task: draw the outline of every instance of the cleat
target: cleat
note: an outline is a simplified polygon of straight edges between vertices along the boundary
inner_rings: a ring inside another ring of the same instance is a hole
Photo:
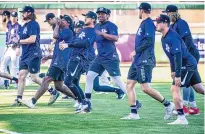
[[[165,108],[165,113],[164,120],[166,120],[170,119],[175,108],[175,107],[174,103],[170,102],[170,105],[166,107]]]
[[[77,99],[76,101],[75,99],[75,104],[73,106],[74,108],[78,108],[80,104]]]
[[[137,100],[136,101],[136,105],[138,111],[142,106],[142,103]]]
[[[190,115],[200,115],[200,110],[201,109],[197,108],[190,107],[189,112]]]
[[[82,102],[76,110],[76,113],[79,113],[83,111],[88,108],[88,104],[82,104]]]
[[[21,102],[20,104],[19,101],[16,99],[13,103],[8,106],[15,107],[21,106]]]
[[[173,122],[169,123],[166,124],[170,125],[188,125],[188,122],[186,118],[182,119],[179,119],[179,118]]]
[[[18,99],[19,102],[23,105],[27,106],[29,108],[35,108],[35,104],[32,103],[32,100],[28,100],[24,101],[22,99]]]
[[[185,115],[189,115],[189,108],[185,106],[183,106],[183,110]]]
[[[124,99],[124,98],[126,95],[121,89],[117,94],[117,99]]]
[[[139,120],[140,119],[139,114],[130,113],[129,115],[122,118],[120,119],[125,120]]]
[[[51,95],[49,100],[48,105],[52,105],[57,99],[60,95],[60,94],[57,90],[55,95],[51,94],[53,95]]]

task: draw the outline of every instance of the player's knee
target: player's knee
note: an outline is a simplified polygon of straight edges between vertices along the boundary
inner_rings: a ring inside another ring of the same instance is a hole
[[[150,89],[150,87],[146,84],[141,84],[141,88],[144,93],[149,93]]]
[[[37,75],[35,74],[31,74],[30,77],[33,82],[37,82]]]
[[[55,84],[55,89],[58,90],[63,88],[63,85],[57,84]]]
[[[127,81],[126,85],[126,89],[129,91],[132,91],[134,88],[135,84],[131,81]]]
[[[94,81],[95,77],[90,73],[89,72],[86,76],[86,81]]]
[[[26,74],[21,72],[19,74],[19,79],[18,77],[19,81],[21,81],[26,79]]]

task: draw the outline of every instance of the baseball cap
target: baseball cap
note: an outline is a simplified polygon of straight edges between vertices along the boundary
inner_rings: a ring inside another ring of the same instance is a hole
[[[177,6],[173,5],[168,5],[164,11],[162,11],[163,13],[172,12],[178,12],[178,10]]]
[[[18,11],[21,12],[29,12],[34,13],[35,11],[33,7],[29,6],[25,6],[22,11]]]
[[[4,12],[0,14],[0,15],[9,16],[10,16],[10,12],[8,11],[2,11]]]
[[[81,28],[85,25],[84,21],[79,20],[75,25],[75,28]]]
[[[12,18],[13,17],[17,17],[18,15],[18,13],[14,11],[11,13]]]
[[[111,14],[111,10],[109,9],[107,9],[108,14]]]
[[[86,16],[89,18],[95,19],[96,21],[97,17],[96,13],[92,12],[93,11],[88,11],[88,13],[84,14],[81,15]]]
[[[149,3],[143,2],[142,2],[139,7],[139,9],[142,9],[146,11],[151,11],[151,5]]]
[[[99,7],[99,9],[98,7],[96,13],[102,12],[106,14],[110,14],[109,13],[108,9],[103,7]]]
[[[160,23],[162,22],[170,24],[170,20],[169,16],[163,14],[159,14],[161,15],[157,18],[155,18],[157,19],[153,21],[157,21],[155,22]]]
[[[61,19],[65,19],[68,23],[72,25],[73,23],[73,22],[72,18],[68,15],[61,16],[63,15],[60,16]]]
[[[45,18],[46,18],[44,22],[46,22],[55,17],[56,16],[52,13],[48,13]]]

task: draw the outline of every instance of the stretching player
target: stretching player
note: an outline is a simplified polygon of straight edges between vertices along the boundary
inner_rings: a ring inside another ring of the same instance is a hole
[[[199,52],[194,44],[191,32],[188,24],[185,20],[181,19],[180,15],[178,12],[178,8],[174,5],[168,5],[166,8],[166,10],[162,12],[166,12],[167,14],[170,18],[171,23],[170,28],[175,31],[179,34],[186,45],[188,50],[195,58],[198,64],[200,57],[200,56]],[[197,115],[201,113],[200,112],[199,108],[197,108],[197,105],[196,105],[194,92],[192,87],[187,87],[189,88],[183,87],[183,109],[185,114],[193,114]],[[190,108],[188,108],[188,103],[190,104]]]
[[[164,119],[166,120],[170,119],[171,116],[174,109],[174,104],[165,99],[157,90],[153,89],[150,85],[152,77],[152,71],[155,66],[156,63],[155,58],[154,48],[155,38],[155,27],[153,22],[151,18],[150,17],[151,9],[151,5],[148,3],[141,3],[139,7],[139,18],[143,20],[142,21],[140,25],[136,34],[135,43],[135,50],[132,55],[133,57],[134,55],[134,60],[129,70],[128,75],[127,86],[127,90],[128,100],[130,105],[131,113],[127,116],[120,119],[133,119],[137,120],[140,119],[139,115],[137,111],[136,102],[136,97],[135,86],[138,82],[141,86],[142,91],[164,105],[165,109],[165,114]]]
[[[165,53],[169,59],[171,67],[173,82],[172,87],[171,85],[171,90],[174,102],[177,110],[178,116],[177,120],[167,124],[188,124],[188,122],[184,114],[181,96],[180,90],[180,86],[183,87],[187,87],[192,86],[196,92],[201,93],[199,94],[204,94],[204,88],[201,82],[201,79],[198,72],[197,67],[197,62],[195,58],[188,52],[188,50],[180,36],[175,32],[169,29],[170,24],[170,20],[168,16],[166,15],[159,15],[161,16],[156,19],[156,30],[162,33],[162,37],[161,42],[162,40],[162,46]]]
[[[25,23],[22,28],[19,34],[20,36],[20,38],[12,38],[12,40],[13,42],[21,45],[22,47],[22,54],[20,59],[19,74],[19,78],[18,89],[17,98],[11,106],[19,106],[19,104],[20,104],[18,100],[21,100],[22,98],[25,86],[26,78],[29,73],[32,80],[34,82],[40,85],[42,83],[42,79],[38,76],[38,72],[40,71],[40,67],[41,59],[42,55],[40,47],[40,29],[39,24],[35,21],[36,17],[33,8],[29,6],[25,6],[22,12],[23,14],[22,16]],[[49,91],[52,95],[56,96],[56,91],[52,88],[50,88]],[[49,100],[49,104],[51,104],[53,103],[56,97],[51,97],[52,99]]]
[[[107,70],[113,81],[118,87],[123,90],[123,94],[121,94],[121,99],[125,98],[126,93],[125,95],[126,90],[125,85],[121,79],[120,74],[119,62],[119,58],[116,49],[115,43],[118,39],[118,29],[116,25],[108,20],[109,14],[108,9],[104,8],[105,7],[101,7],[97,9],[97,12],[99,23],[95,25],[96,37],[95,41],[96,41],[98,53],[97,57],[94,60],[89,68],[89,70],[86,77],[86,82],[85,91],[86,99],[89,100],[91,99],[91,94],[92,92],[94,79],[99,75],[100,75],[106,70]]]
[[[73,38],[73,32],[70,28],[72,25],[72,20],[68,15],[64,15],[61,20],[57,20],[53,35],[54,39],[56,39],[56,42],[52,58],[52,61],[49,69],[48,70],[46,77],[44,78],[39,90],[36,93],[32,99],[27,101],[19,101],[28,107],[30,108],[34,108],[37,101],[48,89],[49,84],[53,81],[56,89],[57,90],[75,99],[76,98],[73,94],[68,87],[63,84],[64,79],[64,75],[66,68],[66,64],[68,60],[68,58],[72,50],[70,49],[62,51],[59,48],[60,41],[61,42],[72,42]],[[65,55],[69,55],[65,57]]]

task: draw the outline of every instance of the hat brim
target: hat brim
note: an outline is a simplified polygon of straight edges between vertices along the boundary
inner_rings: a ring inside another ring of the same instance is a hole
[[[98,11],[95,13],[99,13],[102,12],[106,14],[109,14],[107,12],[103,11]]]
[[[165,10],[163,11],[161,12],[163,13],[167,13],[167,11]]]
[[[44,22],[48,22],[46,19]]]
[[[86,14],[82,14],[82,16],[88,16]]]
[[[24,11],[18,11],[21,13],[26,12]]]

